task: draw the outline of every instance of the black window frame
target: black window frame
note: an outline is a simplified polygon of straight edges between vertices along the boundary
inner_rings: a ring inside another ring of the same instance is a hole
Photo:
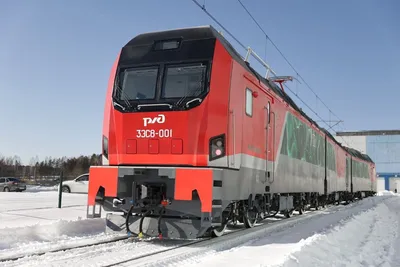
[[[245,114],[249,117],[251,118],[253,114],[253,108],[254,104],[253,97],[253,90],[248,87],[246,87],[245,92]],[[246,93],[250,92],[250,98],[249,98],[251,102],[251,113],[250,115],[247,111],[248,98],[248,94]]]
[[[133,70],[155,69],[157,69],[156,80],[155,90],[153,98],[140,99],[138,102],[143,102],[154,100],[158,99],[157,98],[159,83],[159,78],[161,70],[160,65],[153,64],[151,65],[138,66],[126,67],[118,68],[115,75],[113,87],[113,98],[116,100],[120,101],[124,101],[121,97],[121,92],[117,89],[118,87],[122,89],[124,78],[126,71]],[[137,101],[136,99],[129,99],[128,101],[130,102]]]
[[[167,77],[167,72],[168,68],[173,67],[181,67],[204,65],[205,69],[203,76],[204,81],[203,83],[203,87],[200,94],[197,96],[188,96],[186,97],[190,99],[199,98],[204,98],[201,96],[205,96],[208,93],[209,89],[209,77],[208,73],[209,65],[205,62],[198,61],[196,62],[174,63],[169,63],[163,64],[162,71],[161,82],[159,90],[159,100],[167,101],[172,100],[178,100],[184,96],[176,97],[162,97],[163,93],[164,92],[165,92],[166,81],[168,76]]]
[[[203,85],[204,87],[201,94],[195,97],[191,96],[187,97],[185,102],[186,102],[192,99],[199,98],[203,100],[209,93],[210,89],[212,66],[213,60],[205,59],[201,60],[192,60],[173,62],[162,62],[147,64],[128,65],[124,64],[117,67],[114,78],[112,96],[112,100],[122,106],[126,106],[125,101],[119,98],[121,94],[118,90],[117,85],[121,87],[123,80],[119,77],[123,77],[124,71],[128,69],[133,69],[156,68],[158,69],[157,75],[156,90],[155,98],[151,99],[132,99],[127,102],[134,108],[131,110],[123,110],[114,105],[114,109],[117,109],[121,112],[125,112],[129,113],[134,112],[148,112],[149,110],[144,109],[139,111],[135,106],[142,104],[153,104],[164,103],[174,105],[182,97],[168,98],[162,98],[161,95],[164,87],[166,76],[165,74],[167,66],[182,66],[203,64],[205,67],[204,78],[205,80]],[[191,109],[192,107],[177,109],[169,109],[165,110],[165,106],[162,111],[178,111]],[[157,111],[155,108],[153,111]]]

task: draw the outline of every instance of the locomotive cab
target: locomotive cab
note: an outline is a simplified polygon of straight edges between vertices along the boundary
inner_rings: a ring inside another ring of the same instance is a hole
[[[228,107],[231,58],[216,36],[220,35],[211,27],[193,28],[143,34],[135,37],[123,47],[112,69],[106,99],[103,127],[102,148],[102,167],[91,166],[88,205],[100,203],[106,211],[120,211],[130,216],[122,216],[111,213],[107,215],[107,220],[118,226],[118,230],[122,231],[126,221],[131,220],[130,232],[157,236],[162,233],[167,237],[194,238],[204,235],[214,224],[221,225],[221,168],[228,168],[227,151]],[[141,225],[147,221],[147,228]]]

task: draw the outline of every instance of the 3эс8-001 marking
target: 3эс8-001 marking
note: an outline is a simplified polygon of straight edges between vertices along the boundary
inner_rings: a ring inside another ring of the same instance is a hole
[[[172,129],[160,129],[156,131],[157,130],[148,130],[140,129],[135,131],[137,131],[137,133],[136,137],[139,138],[151,138],[155,137],[164,138],[171,138],[172,136]]]

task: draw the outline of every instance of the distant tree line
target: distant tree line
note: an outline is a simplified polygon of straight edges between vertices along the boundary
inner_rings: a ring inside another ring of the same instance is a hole
[[[28,165],[22,165],[20,156],[5,157],[0,155],[0,177],[15,177],[25,179],[31,179],[35,180],[40,179],[45,179],[58,178],[62,170],[63,172],[63,176],[67,179],[71,179],[81,174],[89,172],[90,166],[96,166],[101,165],[101,154],[92,154],[91,156],[67,157],[57,158],[47,157],[40,162],[38,157],[32,157]]]

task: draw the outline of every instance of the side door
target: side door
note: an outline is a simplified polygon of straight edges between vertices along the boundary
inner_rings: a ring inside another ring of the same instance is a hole
[[[242,139],[243,139],[242,132],[242,126],[244,113],[245,97],[245,92],[246,86],[244,82],[243,75],[237,68],[232,68],[231,85],[229,95],[229,102],[228,133],[227,148],[229,156],[228,159],[228,167],[235,169],[240,169],[242,157],[241,159]]]
[[[271,101],[268,97],[267,103],[265,107],[265,120],[264,120],[266,125],[265,130],[265,153],[266,159],[265,168],[266,166],[265,173],[265,180],[269,182],[270,183],[272,183],[274,179],[274,163],[275,141],[275,114],[272,109],[271,102]]]

